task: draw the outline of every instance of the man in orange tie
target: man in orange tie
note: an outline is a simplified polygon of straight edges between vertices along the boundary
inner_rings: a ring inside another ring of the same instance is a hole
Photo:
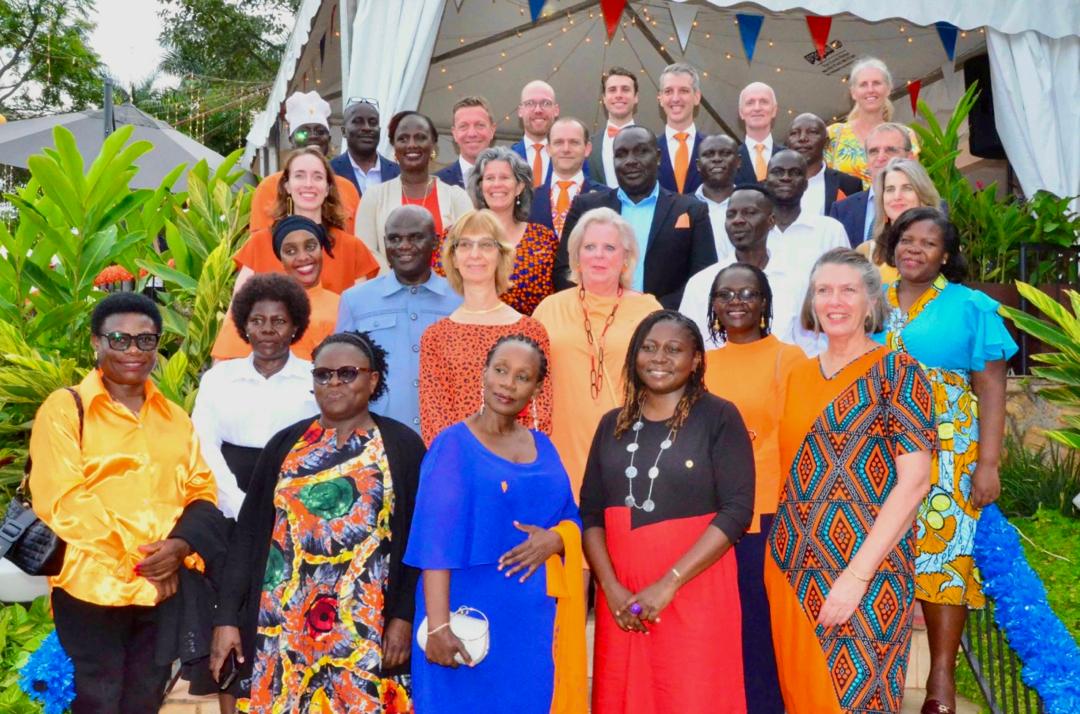
[[[550,156],[547,149],[547,137],[553,123],[559,115],[559,106],[556,100],[554,89],[544,80],[533,80],[523,87],[517,113],[524,128],[524,138],[512,145],[511,149],[523,157],[533,171],[533,183],[534,187],[544,184],[550,172]]]
[[[745,126],[746,136],[740,148],[741,166],[734,180],[737,185],[764,181],[767,176],[767,165],[773,154],[785,147],[774,142],[771,133],[778,111],[778,106],[774,90],[767,84],[760,82],[752,82],[742,89],[739,96],[739,116]]]
[[[548,136],[548,145],[551,156],[552,170],[549,183],[537,189],[534,195],[530,212],[530,222],[540,223],[549,227],[558,235],[562,235],[563,226],[572,202],[577,195],[605,187],[590,180],[583,171],[585,160],[592,148],[587,127],[583,121],[572,117],[562,117],[554,122]]]
[[[693,194],[702,182],[696,167],[700,137],[694,122],[695,113],[701,102],[700,79],[699,73],[692,65],[680,62],[667,66],[660,75],[658,100],[665,117],[666,124],[664,134],[658,141],[661,157],[659,172],[660,185],[673,192]]]
[[[634,124],[634,117],[638,104],[638,79],[632,71],[615,65],[603,73],[601,81],[601,100],[607,117],[607,121],[604,133],[595,140],[587,165],[590,178],[611,188],[618,188],[618,183],[614,168],[613,149],[614,138],[620,129]]]

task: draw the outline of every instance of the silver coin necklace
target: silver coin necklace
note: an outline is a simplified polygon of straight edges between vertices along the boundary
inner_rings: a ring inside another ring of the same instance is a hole
[[[635,498],[633,491],[634,480],[638,475],[638,469],[634,465],[634,459],[639,447],[639,435],[644,426],[644,422],[640,418],[631,426],[634,433],[634,441],[626,446],[626,450],[630,453],[630,464],[625,470],[625,474],[628,481],[628,493],[624,502],[627,507],[640,509],[648,513],[655,509],[655,503],[652,499],[653,488],[660,472],[658,466],[659,461],[662,456],[673,444],[676,433],[675,429],[670,429],[666,438],[660,443],[658,452],[653,464],[648,471],[649,487],[645,500],[639,505]]]

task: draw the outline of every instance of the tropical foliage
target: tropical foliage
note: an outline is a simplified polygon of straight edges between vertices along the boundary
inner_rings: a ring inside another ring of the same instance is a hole
[[[30,655],[54,629],[47,596],[34,601],[28,608],[21,604],[12,604],[0,607],[0,711],[12,714],[39,714],[41,706],[30,701],[18,685],[19,669],[29,659]]]

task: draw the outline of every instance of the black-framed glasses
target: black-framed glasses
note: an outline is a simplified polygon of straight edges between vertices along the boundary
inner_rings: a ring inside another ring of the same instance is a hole
[[[364,97],[350,97],[345,104],[345,108],[351,107],[355,104],[364,103],[371,105],[378,111],[379,107],[378,101],[374,98]]]
[[[133,341],[139,350],[145,352],[150,352],[156,350],[160,339],[160,335],[156,333],[143,333],[136,335],[116,331],[112,332],[99,334],[98,336],[105,339],[109,347],[114,350],[123,352],[129,349]]]
[[[369,373],[373,371],[370,367],[343,366],[336,369],[321,367],[312,369],[311,373],[315,382],[320,385],[328,385],[336,375],[339,381],[343,384],[354,382],[361,373]]]
[[[729,303],[736,299],[744,302],[759,301],[762,297],[761,291],[751,288],[744,288],[737,291],[725,288],[712,292],[712,298],[722,303]]]

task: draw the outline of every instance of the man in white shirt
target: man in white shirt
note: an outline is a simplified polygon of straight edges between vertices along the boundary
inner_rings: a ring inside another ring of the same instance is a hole
[[[545,183],[550,171],[550,157],[547,147],[547,137],[552,125],[560,112],[553,87],[543,80],[532,80],[522,90],[517,112],[524,128],[524,138],[512,145],[511,149],[523,157],[533,171],[533,186],[537,187]]]
[[[850,248],[847,236],[842,225],[834,219],[806,212],[801,209],[801,202],[807,186],[807,172],[806,161],[800,153],[785,148],[774,155],[768,164],[768,176],[765,183],[775,197],[776,205],[774,216],[776,225],[769,237],[769,247],[792,266],[804,266],[807,272],[822,254],[836,247]]]
[[[809,267],[791,265],[769,247],[769,236],[774,227],[774,200],[769,191],[755,184],[735,189],[729,200],[725,223],[725,229],[733,248],[726,257],[692,276],[686,285],[679,310],[697,324],[709,348],[721,346],[709,337],[707,316],[714,281],[721,270],[737,262],[756,266],[766,274],[773,294],[772,332],[782,341],[799,346],[809,355],[817,354],[823,346],[818,336],[803,329],[799,323],[799,315],[809,279]]]
[[[634,124],[634,117],[638,104],[638,81],[636,75],[630,70],[616,66],[607,70],[602,76],[601,86],[602,90],[601,99],[607,118],[606,126],[603,133],[594,139],[588,162],[589,177],[595,182],[605,184],[610,188],[618,188],[618,183],[614,168],[613,147],[614,138],[620,129]]]
[[[480,153],[491,146],[495,136],[496,124],[488,102],[482,97],[470,96],[457,101],[453,107],[451,134],[459,152],[458,159],[437,172],[436,176],[445,183],[465,187],[477,158]]]
[[[692,195],[701,183],[701,178],[696,165],[701,137],[696,129],[694,118],[701,101],[700,78],[698,70],[689,64],[680,62],[668,65],[660,75],[658,101],[665,117],[664,134],[658,140],[661,157],[658,177],[660,185],[670,191]]]
[[[828,137],[826,124],[821,118],[811,113],[805,113],[798,116],[793,120],[786,139],[787,148],[799,152],[806,159],[808,168],[808,185],[801,202],[802,211],[809,214],[827,215],[834,202],[841,200],[862,190],[861,180],[857,177],[837,171],[825,165],[824,150]]]
[[[551,180],[535,191],[530,212],[530,222],[539,223],[548,227],[561,236],[567,215],[574,198],[581,193],[585,193],[604,187],[586,177],[583,169],[586,158],[592,149],[588,129],[584,122],[572,117],[562,117],[555,121],[549,133],[548,142],[552,165]]]
[[[710,222],[712,226],[718,260],[722,261],[733,252],[733,247],[727,236],[725,226],[728,201],[735,187],[734,178],[740,163],[738,142],[724,134],[714,134],[703,138],[700,145],[697,167],[703,181],[694,195],[708,206]]]
[[[738,112],[746,131],[745,139],[740,148],[741,165],[735,180],[737,185],[764,181],[767,173],[767,165],[772,155],[783,147],[775,143],[772,136],[772,130],[778,111],[778,106],[774,90],[767,84],[760,82],[749,83],[740,93]]]

